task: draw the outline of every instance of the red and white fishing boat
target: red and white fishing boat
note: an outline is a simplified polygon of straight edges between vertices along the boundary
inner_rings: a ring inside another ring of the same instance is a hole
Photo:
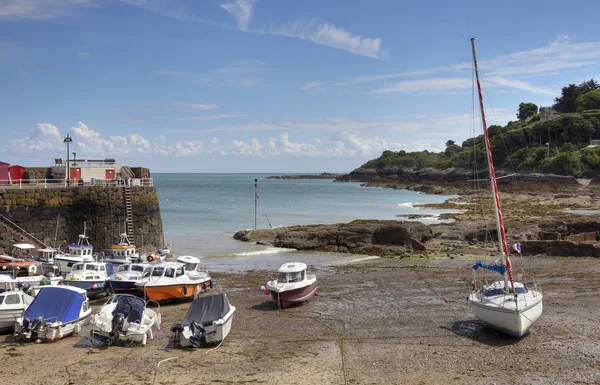
[[[290,262],[282,265],[278,270],[278,276],[277,280],[269,281],[266,285],[261,287],[261,291],[266,295],[270,294],[273,300],[276,301],[281,308],[285,308],[295,304],[304,302],[310,300],[315,294],[317,290],[317,284],[316,275],[306,275],[307,264],[299,262]]]
[[[473,290],[469,297],[474,315],[481,321],[490,327],[506,334],[519,337],[524,335],[542,314],[543,309],[542,294],[535,280],[530,277],[522,277],[522,282],[515,281],[511,264],[502,213],[502,209],[497,184],[490,142],[485,115],[475,47],[475,39],[471,38],[471,42],[483,129],[492,196],[494,203],[497,230],[501,259],[489,265],[479,260],[473,267]],[[503,279],[497,280],[491,283],[485,282],[477,278],[476,272],[480,267],[503,275]],[[520,247],[517,243],[513,249],[520,253]]]

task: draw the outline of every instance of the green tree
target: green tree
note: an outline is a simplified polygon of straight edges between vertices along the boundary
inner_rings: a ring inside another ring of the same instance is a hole
[[[576,100],[576,107],[577,111],[581,112],[587,110],[591,110],[600,109],[600,89],[595,89],[597,90],[592,90],[585,93],[579,96]]]
[[[561,95],[560,97],[555,98],[555,103],[553,106],[553,108],[563,113],[576,112],[576,101],[580,94],[580,91],[577,85],[573,84],[569,84],[571,85],[562,88]]]
[[[538,107],[536,104],[529,102],[527,103],[523,102],[519,104],[518,112],[517,116],[519,120],[524,121],[528,118],[533,117],[538,111]]]
[[[456,142],[452,140],[448,140],[446,143],[446,148],[444,152],[447,157],[450,157],[455,154],[461,151],[462,151],[462,147],[454,143]]]

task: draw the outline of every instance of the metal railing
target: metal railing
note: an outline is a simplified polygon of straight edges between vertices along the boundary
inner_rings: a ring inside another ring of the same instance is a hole
[[[43,179],[24,179],[14,180],[0,179],[0,189],[6,188],[17,189],[35,188],[78,187],[86,186],[95,187],[120,187],[149,186],[153,186],[153,178],[139,178],[117,179],[92,179],[88,181],[72,179],[53,179],[45,178]]]

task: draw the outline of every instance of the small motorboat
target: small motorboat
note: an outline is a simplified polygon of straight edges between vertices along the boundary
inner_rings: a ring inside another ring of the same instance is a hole
[[[15,320],[15,338],[19,340],[42,342],[50,342],[80,332],[82,327],[89,321],[91,310],[85,290],[76,287],[66,286],[47,286],[40,289],[38,293],[22,315]]]
[[[131,295],[113,295],[100,309],[99,313],[92,316],[90,323],[92,328],[90,333],[92,337],[101,339],[111,344],[115,344],[121,341],[131,341],[140,343],[145,346],[148,339],[153,340],[153,334],[152,327],[156,326],[156,330],[160,330],[161,316],[159,310],[155,311],[147,307],[147,302],[138,297]]]
[[[54,276],[59,274],[59,267],[55,263],[54,258],[61,255],[61,253],[58,249],[50,248],[43,248],[37,250],[37,254],[33,258],[34,261],[42,263],[39,267],[41,269],[40,274],[48,276]]]
[[[12,289],[6,290],[0,293],[0,331],[8,330],[13,328],[15,324],[15,319],[23,314],[23,311],[30,305],[34,298],[26,293],[29,289],[29,285],[21,283],[18,288],[13,287]]]
[[[307,264],[299,262],[290,262],[282,265],[278,270],[278,279],[270,281],[265,286],[261,286],[261,290],[266,296],[270,294],[272,298],[281,308],[285,308],[295,304],[304,302],[309,300],[313,297],[317,290],[317,284],[316,275],[306,275]]]
[[[78,287],[87,291],[87,295],[91,299],[97,298],[98,296],[107,292],[106,283],[108,279],[108,274],[107,270],[113,267],[103,262],[80,262],[73,265],[70,273],[65,278],[62,283],[66,285]]]
[[[71,269],[74,264],[80,262],[94,262],[93,247],[90,243],[88,238],[86,235],[86,229],[84,224],[84,234],[79,235],[77,243],[71,244],[68,245],[68,252],[65,254],[55,256],[54,260],[59,269],[60,273],[67,274],[71,272]]]
[[[199,266],[200,260],[197,258],[189,256],[183,256],[178,258],[177,262],[166,262],[151,265],[151,269],[145,271],[142,279],[135,284],[136,288],[144,298],[156,301],[175,299],[195,298],[201,293],[213,287],[213,282],[208,272],[200,270]]]
[[[126,263],[141,262],[139,255],[136,250],[136,246],[131,243],[126,233],[122,233],[119,240],[118,244],[112,246],[111,251],[106,253],[104,257],[104,262],[108,262],[114,265],[120,265]]]
[[[177,347],[201,347],[205,345],[221,342],[230,333],[234,313],[236,308],[230,304],[225,293],[199,297],[194,299],[186,315],[182,324],[174,324],[170,329],[174,333],[173,342]]]
[[[145,271],[150,269],[150,264],[144,263],[126,263],[117,267],[117,271],[109,276],[107,283],[108,289],[114,293],[132,291],[136,291],[135,283],[141,280]]]

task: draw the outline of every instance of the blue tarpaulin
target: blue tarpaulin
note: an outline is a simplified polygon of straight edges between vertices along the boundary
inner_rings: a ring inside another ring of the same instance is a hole
[[[24,313],[24,317],[32,319],[37,318],[41,315],[45,321],[50,322],[59,321],[65,323],[73,321],[79,318],[84,298],[84,294],[74,290],[64,287],[55,287],[43,287],[36,296]]]
[[[500,274],[504,274],[506,270],[506,265],[488,264],[484,263],[481,261],[477,261],[477,263],[472,266],[473,270],[476,270],[481,267],[482,268],[492,271],[494,271]]]

